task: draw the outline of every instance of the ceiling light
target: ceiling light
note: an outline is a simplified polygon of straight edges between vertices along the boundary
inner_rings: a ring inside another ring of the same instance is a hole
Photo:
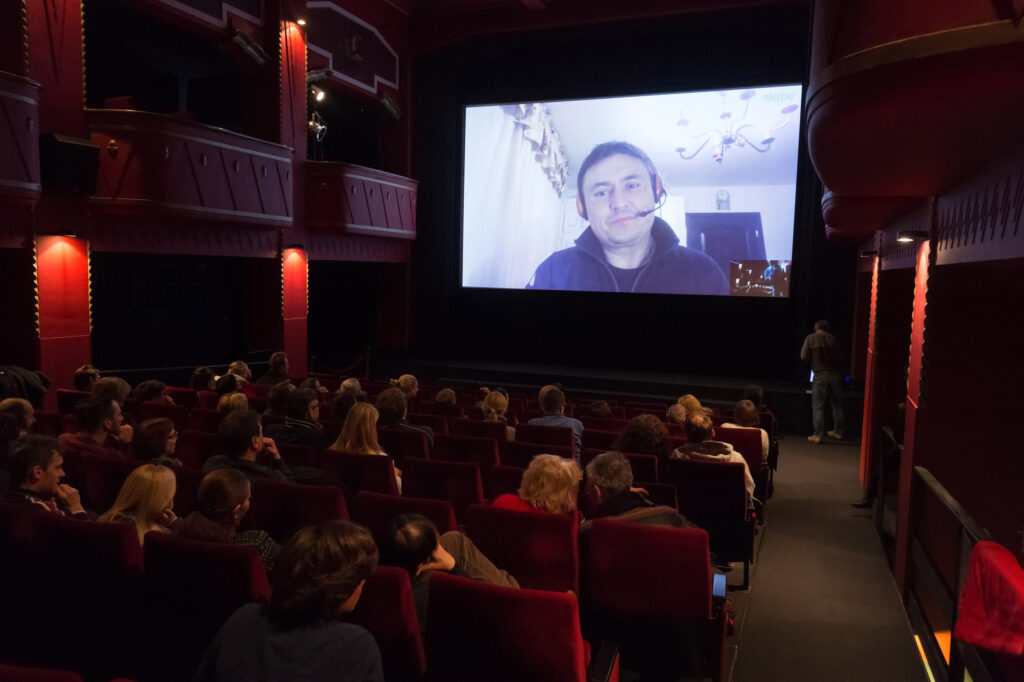
[[[897,233],[896,241],[900,243],[912,243],[916,241],[921,241],[929,239],[929,234],[927,231],[917,230],[904,230]]]
[[[321,88],[314,85],[310,86],[310,90],[316,102],[324,102],[326,95],[325,91]]]

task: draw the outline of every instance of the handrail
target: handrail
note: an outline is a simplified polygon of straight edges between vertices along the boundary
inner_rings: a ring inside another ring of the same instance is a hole
[[[990,534],[978,525],[949,492],[926,468],[919,466],[914,466],[915,472],[934,494],[937,498],[957,520],[970,537],[972,546],[978,542],[985,540],[991,540]]]

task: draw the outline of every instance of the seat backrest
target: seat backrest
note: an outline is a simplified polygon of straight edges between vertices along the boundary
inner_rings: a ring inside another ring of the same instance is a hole
[[[445,435],[437,434],[435,439],[432,459],[442,461],[471,462],[477,464],[480,469],[482,477],[486,478],[491,468],[500,464],[498,442],[494,437],[480,437],[469,435]],[[475,422],[479,423],[494,423],[492,422]],[[504,424],[497,424],[503,428]]]
[[[139,420],[142,421],[155,418],[168,418],[173,421],[176,429],[180,431],[189,428],[190,423],[189,418],[189,409],[183,405],[163,403],[151,401],[147,401],[140,404],[139,411]]]
[[[385,678],[390,682],[411,682],[420,679],[426,669],[426,660],[418,623],[409,575],[404,569],[379,565],[364,585],[361,596],[353,611],[343,616],[342,620],[360,625],[370,632],[379,647],[383,664]]]
[[[582,444],[584,449],[599,449],[603,451],[607,451],[611,450],[621,434],[621,431],[615,431],[586,427],[583,432],[582,439]]]
[[[650,500],[656,504],[670,507],[678,511],[678,498],[677,491],[674,485],[665,483],[661,483],[639,479],[634,481],[634,486],[645,489]]]
[[[173,467],[176,478],[176,489],[174,501],[174,510],[177,516],[182,517],[198,509],[198,488],[201,481],[206,472],[199,469],[188,467]]]
[[[215,410],[220,397],[220,395],[214,391],[202,390],[197,391],[197,400],[196,407],[213,410]]]
[[[479,468],[473,463],[434,461],[407,459],[403,465],[403,496],[448,500],[452,504],[457,518],[460,522],[465,520],[468,506],[472,504],[481,504],[485,501]]]
[[[316,454],[313,448],[301,445],[278,442],[276,444],[282,457],[288,464],[313,467],[316,463]]]
[[[759,429],[730,428],[719,426],[714,427],[715,435],[713,439],[731,444],[734,450],[742,454],[747,463],[752,475],[756,475],[762,468],[762,454],[761,434]]]
[[[592,522],[583,558],[586,583],[583,587],[588,603],[624,616],[637,616],[670,622],[710,619],[712,580],[708,535],[704,530],[691,528],[673,528],[632,524],[610,519],[597,519]]]
[[[390,455],[400,464],[407,458],[429,459],[430,453],[430,442],[426,433],[416,429],[407,428],[405,429],[384,429],[378,430],[378,440],[382,449]]]
[[[577,523],[574,515],[516,511],[481,505],[470,505],[468,512],[466,534],[491,561],[513,575],[523,588],[579,592],[578,577],[579,573],[577,535]]]
[[[576,596],[563,592],[506,588],[438,572],[431,575],[426,647],[432,679],[466,682],[472,681],[507,682],[528,680],[532,682],[582,682],[586,679],[584,647],[579,622]]]
[[[521,484],[522,477],[525,471],[524,467],[501,465],[492,467],[488,475],[487,486],[487,494],[489,499],[493,500],[503,494],[516,494]]]
[[[462,409],[459,405],[453,406],[429,400],[422,400],[417,402],[417,414],[424,415],[440,415],[449,418],[462,417]]]
[[[361,491],[356,494],[352,514],[352,520],[370,529],[376,536],[387,527],[394,518],[405,513],[418,513],[430,519],[437,527],[440,533],[457,530],[458,526],[452,505],[447,500],[441,500],[390,495],[367,491]]]
[[[146,593],[148,600],[150,621],[146,628],[153,643],[149,659],[151,664],[150,679],[173,681],[188,679],[193,675],[208,644],[228,617],[245,603],[269,601],[271,590],[259,554],[254,547],[189,540],[172,535],[149,534],[144,548]]]
[[[101,513],[110,508],[116,499],[125,480],[133,470],[145,462],[134,460],[127,460],[99,455],[87,455],[85,462],[85,487],[91,510]]]
[[[245,395],[251,398],[266,398],[272,386],[271,384],[258,383],[251,381],[243,383],[242,391]]]
[[[516,438],[517,442],[574,447],[574,442],[573,430],[569,427],[550,426],[526,424],[520,424],[516,431]]]
[[[391,495],[399,495],[399,490],[393,461],[390,456],[343,453],[327,449],[320,452],[318,458],[318,467],[329,474],[333,475],[352,491],[371,491]]]
[[[348,511],[341,488],[333,486],[321,486],[293,483],[258,477],[254,482],[250,512],[242,519],[241,529],[264,529],[281,544],[285,543],[294,532],[305,526],[341,519],[348,519]]]
[[[407,420],[413,424],[429,426],[436,434],[445,434],[449,433],[449,428],[448,419],[444,414],[434,413],[408,413]]]
[[[197,469],[201,469],[206,459],[220,453],[222,448],[222,440],[218,433],[193,430],[185,430],[180,432],[175,451],[175,457],[182,461],[183,466]],[[199,408],[193,409],[194,414]]]
[[[63,419],[62,415],[57,412],[37,411],[34,412],[35,422],[32,426],[32,433],[40,434],[55,437],[62,433]]]
[[[500,442],[507,440],[507,425],[505,422],[493,421],[486,421],[464,418],[462,419],[453,419],[450,425],[452,435],[471,436],[485,438],[490,438]]]
[[[713,462],[677,459],[669,459],[664,463],[661,481],[675,486],[678,492],[679,512],[694,524],[708,532],[711,549],[720,560],[729,561],[750,559],[753,546],[753,526],[747,518],[745,477],[742,463]]]
[[[499,443],[500,459],[503,464],[526,468],[536,454],[553,454],[568,459],[573,459],[573,450],[571,446],[529,443],[517,440]]]
[[[56,391],[58,412],[62,414],[74,414],[76,411],[76,406],[79,401],[91,397],[91,393],[86,391],[81,391],[66,389],[57,389]]]
[[[207,433],[217,434],[219,430],[219,425],[225,414],[214,409],[199,406],[192,409],[189,416],[189,423],[187,428],[196,431]]]
[[[198,395],[196,390],[189,388],[166,386],[165,393],[172,398],[175,404],[183,406],[190,410],[198,404]]]
[[[625,413],[627,420],[631,419],[637,416],[644,415],[651,415],[663,420],[667,410],[667,405],[657,406],[645,406],[631,405],[627,404],[625,407]]]
[[[607,418],[583,415],[579,419],[585,425],[584,436],[589,429],[594,429],[614,432],[616,434],[622,433],[627,425],[629,421],[623,418],[607,417]],[[625,408],[617,408],[622,410]]]

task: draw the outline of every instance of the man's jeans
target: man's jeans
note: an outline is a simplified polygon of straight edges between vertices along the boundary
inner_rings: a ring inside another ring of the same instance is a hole
[[[825,404],[828,399],[831,403],[835,433],[844,435],[845,422],[841,398],[842,381],[841,374],[834,372],[820,372],[815,374],[812,386],[812,409],[814,436],[823,437],[825,433]]]

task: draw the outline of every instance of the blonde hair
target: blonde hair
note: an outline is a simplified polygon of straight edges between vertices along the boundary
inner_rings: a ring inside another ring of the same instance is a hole
[[[702,406],[699,400],[693,394],[685,394],[678,399],[677,404],[681,405],[686,410],[686,414],[689,415],[704,414],[709,415],[711,414],[711,410]]]
[[[378,442],[376,426],[379,414],[377,409],[369,402],[358,402],[350,408],[337,440],[330,446],[331,450],[360,454],[380,454],[382,451]]]
[[[143,464],[132,471],[125,481],[112,507],[97,519],[102,522],[118,522],[127,518],[132,520],[135,525],[140,545],[144,543],[144,537],[147,532],[154,530],[168,532],[161,522],[164,511],[173,508],[173,500],[176,490],[176,481],[174,471],[165,466],[156,464]]]
[[[490,391],[485,397],[481,406],[484,420],[489,421],[502,421],[507,410],[509,401],[505,395],[498,391]]]
[[[578,491],[582,473],[576,462],[551,454],[535,455],[524,473],[518,493],[519,497],[533,507],[553,513],[569,513],[577,508]]]
[[[217,411],[224,413],[230,412],[236,410],[249,410],[248,398],[244,393],[238,392],[231,392],[221,396],[217,404]]]
[[[681,424],[685,422],[687,411],[683,405],[676,403],[669,407],[666,415],[667,421],[674,423]]]

